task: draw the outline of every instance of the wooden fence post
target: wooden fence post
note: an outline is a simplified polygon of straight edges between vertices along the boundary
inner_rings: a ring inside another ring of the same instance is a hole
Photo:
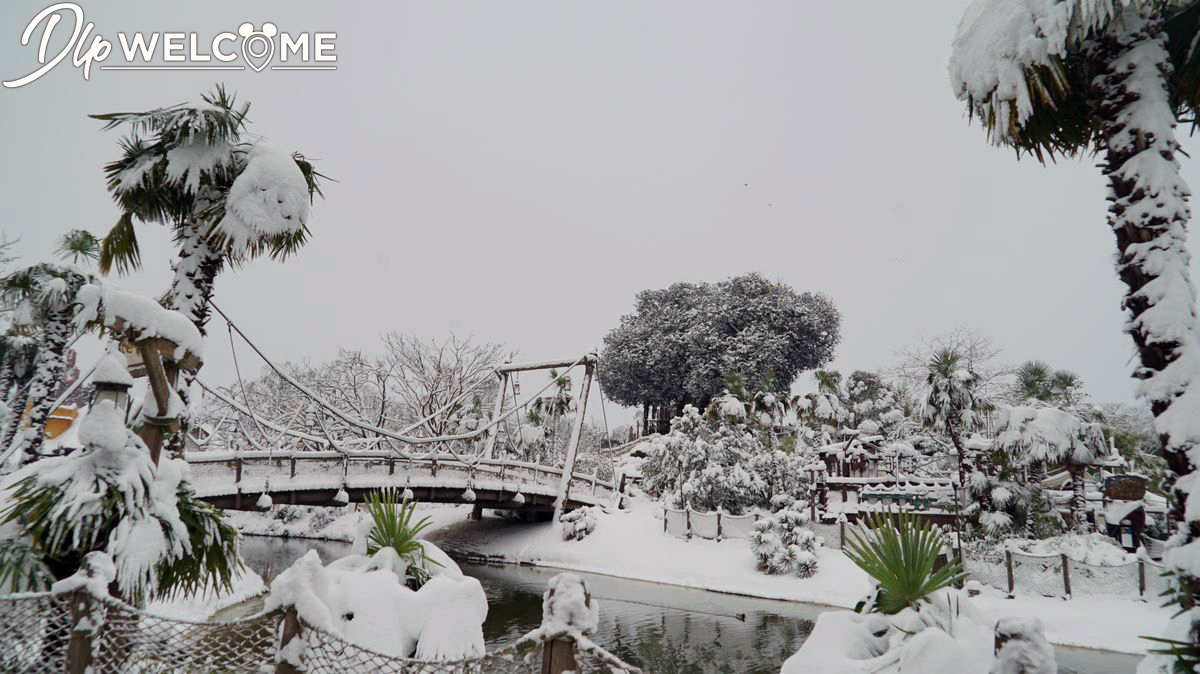
[[[562,674],[577,671],[578,667],[575,657],[574,642],[564,638],[559,638],[544,643],[541,674]]]
[[[839,523],[839,549],[844,549],[845,545],[845,520],[841,520]]]
[[[1147,590],[1146,575],[1145,561],[1139,558],[1138,566],[1139,595],[1145,598],[1146,590]]]
[[[1071,586],[1069,568],[1069,559],[1066,554],[1061,554],[1061,560],[1063,575],[1064,586],[1067,597],[1070,597],[1072,593]]]
[[[1008,588],[1008,592],[1011,597],[1015,591],[1015,584],[1013,560],[1013,556],[1011,550],[1006,549],[1005,553]]]
[[[71,628],[67,651],[67,665],[66,670],[68,674],[83,674],[92,670],[92,639],[94,635],[94,627],[91,623],[90,617],[92,604],[92,599],[86,588],[81,588],[69,595]],[[87,624],[87,627],[81,628],[81,624]]]
[[[716,540],[720,541],[722,537],[722,523],[721,519],[722,515],[720,507],[717,508],[716,515]]]
[[[296,457],[293,455],[290,459],[290,477],[294,479],[296,472]]]
[[[686,525],[686,540],[690,540],[692,536],[691,508],[689,504],[688,505],[685,511]]]
[[[288,644],[294,639],[301,637],[301,627],[295,607],[289,607],[285,612],[281,623],[279,644],[276,653],[276,659],[275,674],[300,674],[301,670],[293,663],[282,658],[280,654],[286,653]]]

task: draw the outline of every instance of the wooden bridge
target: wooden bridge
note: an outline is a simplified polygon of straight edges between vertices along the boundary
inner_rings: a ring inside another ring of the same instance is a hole
[[[192,452],[186,458],[191,467],[193,487],[200,498],[222,509],[255,510],[262,494],[268,494],[274,503],[321,506],[340,506],[350,502],[363,502],[369,492],[383,488],[410,489],[416,502],[472,504],[478,507],[515,510],[529,513],[552,512],[563,485],[564,470],[532,463],[489,459],[463,459],[448,453],[419,458],[404,458],[386,450],[351,452],[321,451],[289,451]],[[565,485],[564,512],[583,506],[609,505],[617,493],[612,483],[593,474],[572,473]]]

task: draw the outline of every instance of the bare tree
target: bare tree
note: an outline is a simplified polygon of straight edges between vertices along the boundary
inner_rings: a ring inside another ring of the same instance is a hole
[[[899,364],[885,372],[896,386],[904,390],[910,400],[923,400],[927,393],[930,361],[938,352],[953,352],[959,354],[964,363],[978,378],[975,390],[984,398],[995,399],[1001,396],[1007,388],[1005,378],[1010,374],[1010,370],[997,361],[1001,351],[990,337],[975,327],[960,325],[948,331],[932,336],[919,336],[916,341],[898,351]]]
[[[415,423],[436,412],[459,398],[464,397],[443,414],[439,414],[424,422],[420,428],[429,435],[443,435],[455,430],[463,416],[484,415],[498,391],[498,380],[487,379],[486,375],[502,362],[512,356],[500,343],[476,343],[470,338],[460,338],[452,334],[448,339],[423,341],[415,336],[392,332],[381,336],[387,351],[381,360],[388,373],[387,396],[396,406],[396,416],[388,420],[403,425]],[[486,379],[472,394],[467,392],[482,379]]]

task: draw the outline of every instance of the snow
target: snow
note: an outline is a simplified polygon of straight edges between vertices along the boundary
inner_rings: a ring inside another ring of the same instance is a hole
[[[262,238],[300,232],[307,222],[309,211],[309,195],[306,181],[291,154],[267,143],[258,143],[248,154],[246,166],[234,181],[227,196],[225,217],[217,224],[217,230],[226,236],[237,250],[244,249]]]
[[[994,444],[997,449],[1025,459],[1047,462],[1072,461],[1082,464],[1086,464],[1103,455],[1106,447],[1098,424],[1084,422],[1069,412],[1053,407],[1014,406],[1001,408],[997,418]]]
[[[1036,618],[1004,618],[997,621],[995,630],[997,637],[1007,639],[996,654],[996,660],[989,674],[1057,674],[1057,666],[1053,649],[1045,639],[1043,622]]]
[[[543,594],[543,611],[540,629],[543,634],[549,635],[567,632],[585,634],[591,634],[599,624],[599,603],[592,598],[587,582],[575,574],[562,572],[551,579],[548,590]]]
[[[272,583],[263,610],[294,607],[303,622],[359,645],[389,655],[407,658],[415,652],[420,657],[432,659],[454,659],[482,655],[484,651],[482,626],[488,611],[486,596],[478,580],[462,575],[456,565],[431,568],[432,577],[417,591],[410,590],[404,583],[405,564],[391,548],[383,548],[373,556],[351,555],[324,566],[315,550],[311,550],[278,576]]]
[[[193,323],[180,312],[167,309],[151,298],[118,289],[106,283],[102,304],[105,325],[110,328],[119,320],[124,321],[129,329],[136,333],[139,339],[154,337],[162,337],[177,345],[176,359],[183,356],[181,349],[199,357],[203,352],[203,341],[199,331]]]
[[[1010,539],[1007,544],[1016,552],[1041,556],[1054,556],[1064,554],[1074,561],[1096,566],[1120,566],[1136,562],[1136,555],[1127,552],[1112,538],[1099,532],[1088,534],[1071,534],[1040,540]]]
[[[1141,501],[1130,501],[1114,500],[1107,504],[1104,509],[1104,514],[1105,522],[1109,524],[1117,524],[1136,511],[1143,508],[1145,504]]]
[[[812,632],[798,651],[784,663],[780,674],[827,674],[923,672],[954,672],[958,674],[986,674],[992,658],[992,621],[975,607],[964,592],[943,588],[935,593],[916,610],[908,608],[893,616],[845,611],[828,612],[820,615]]]
[[[166,177],[169,182],[177,185],[181,183],[185,193],[194,194],[200,190],[201,173],[208,173],[219,166],[231,164],[233,147],[227,141],[220,141],[210,146],[206,137],[192,136],[179,145],[169,150],[166,155]],[[122,177],[123,182],[128,179],[134,186],[142,179],[137,175],[145,170],[135,165],[132,175]]]
[[[533,565],[614,576],[732,594],[851,608],[871,589],[869,578],[840,551],[827,548],[818,549],[819,571],[811,578],[759,573],[754,555],[745,540],[713,541],[693,538],[690,542],[664,534],[655,504],[632,500],[630,510],[597,513],[598,527],[583,541],[563,541],[554,523],[524,524],[488,517],[481,521],[467,521],[470,507],[443,508],[429,538],[448,550],[480,559]],[[1042,618],[1050,643],[1141,654],[1154,646],[1140,635],[1161,633],[1173,611],[1151,602],[1108,596],[1078,596],[1068,601],[1020,593],[1011,599],[1003,592],[986,586],[980,596],[972,598],[973,604],[993,621],[1009,616]]]
[[[127,360],[121,352],[111,349],[103,356],[93,373],[91,378],[94,383],[103,383],[132,386],[134,381],[127,368]]]
[[[54,594],[61,594],[73,592],[80,589],[84,589],[90,594],[98,596],[107,596],[109,584],[116,578],[116,571],[112,558],[104,552],[94,551],[85,555],[78,571],[74,574],[53,584],[50,591]]]
[[[273,504],[273,501],[271,497],[268,493],[264,492],[259,497],[256,502],[256,507],[260,509],[266,510],[271,508]]]

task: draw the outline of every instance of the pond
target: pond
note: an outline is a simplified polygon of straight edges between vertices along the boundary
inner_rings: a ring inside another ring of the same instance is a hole
[[[830,608],[816,605],[744,597],[584,573],[601,608],[601,623],[593,640],[625,660],[655,674],[774,673],[810,634],[816,616]],[[463,572],[479,579],[489,599],[489,613],[483,629],[489,648],[509,643],[538,625],[541,619],[541,596],[558,570],[528,566],[461,563]],[[245,536],[242,553],[248,565],[268,581],[312,547],[316,549],[326,563],[349,553],[349,545],[342,542]],[[1138,658],[1129,655],[1056,646],[1061,674],[1126,674],[1135,670]]]

